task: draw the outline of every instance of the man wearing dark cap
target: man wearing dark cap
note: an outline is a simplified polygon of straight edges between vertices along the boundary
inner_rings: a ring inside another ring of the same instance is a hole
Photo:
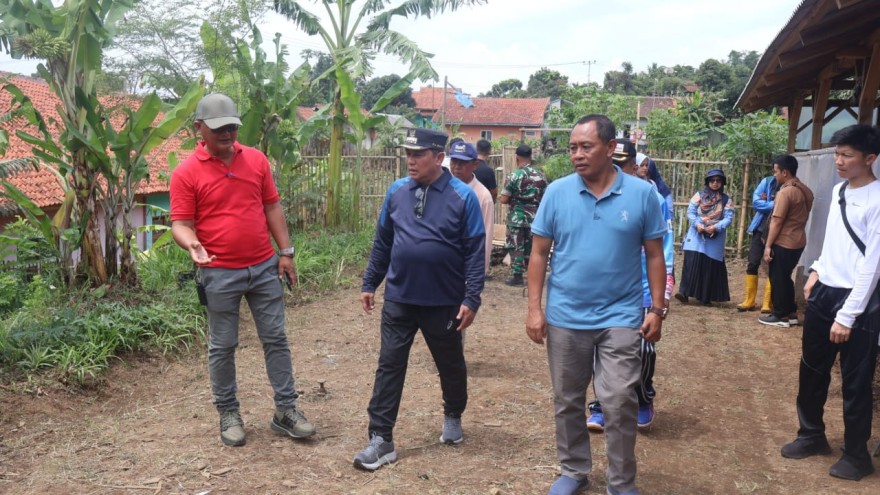
[[[476,177],[475,172],[478,163],[476,148],[471,144],[460,140],[450,145],[450,170],[455,177],[464,182],[475,192],[479,200],[486,237],[485,247],[486,272],[490,266],[494,228],[494,203],[490,193]]]
[[[486,139],[481,139],[476,142],[476,147],[478,154],[478,165],[475,172],[477,178],[486,188],[490,193],[494,203],[496,199],[498,190],[495,172],[488,164],[488,159],[491,153],[492,147],[491,142]]]
[[[521,144],[515,150],[517,169],[509,175],[506,182],[500,198],[501,204],[508,204],[507,231],[505,248],[510,254],[511,260],[512,277],[505,282],[508,286],[524,286],[523,275],[528,264],[532,238],[530,226],[547,186],[547,181],[543,173],[533,167],[531,163],[532,150],[527,144]]]
[[[485,233],[478,198],[471,188],[442,167],[447,136],[442,132],[419,128],[409,130],[402,146],[406,151],[409,176],[396,181],[388,188],[378,221],[370,259],[363,278],[360,300],[365,312],[370,315],[375,305],[375,291],[384,278],[386,284],[380,329],[381,345],[372,398],[369,405],[369,445],[354,457],[354,467],[372,471],[397,459],[392,433],[396,422],[404,384],[410,347],[419,328],[439,371],[445,417],[440,441],[449,445],[463,442],[461,416],[467,404],[467,374],[460,332],[472,323],[480,305],[485,273]]]
[[[246,440],[236,392],[235,350],[238,344],[239,307],[242,296],[247,299],[263,349],[266,368],[274,393],[276,411],[270,424],[273,431],[296,438],[310,437],[316,430],[296,407],[297,395],[291,363],[291,356],[285,331],[285,316],[281,276],[292,286],[298,280],[293,260],[294,252],[268,160],[259,150],[241,145],[236,141],[237,131],[241,124],[235,103],[225,95],[215,93],[205,96],[197,105],[194,127],[202,139],[194,153],[174,170],[170,185],[172,232],[175,241],[190,253],[192,259],[199,267],[199,287],[204,296],[208,319],[208,363],[214,403],[220,414],[220,436],[224,445],[243,446]],[[280,251],[276,253],[269,239],[270,233]]]

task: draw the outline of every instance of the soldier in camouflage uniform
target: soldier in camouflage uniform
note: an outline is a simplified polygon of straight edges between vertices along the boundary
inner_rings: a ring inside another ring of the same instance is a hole
[[[507,221],[507,232],[505,248],[511,255],[512,278],[508,279],[505,283],[512,286],[524,286],[523,275],[528,264],[528,259],[531,249],[531,225],[547,185],[547,181],[542,172],[532,167],[531,162],[532,149],[523,143],[515,150],[518,169],[510,174],[500,196],[500,202],[509,206]]]

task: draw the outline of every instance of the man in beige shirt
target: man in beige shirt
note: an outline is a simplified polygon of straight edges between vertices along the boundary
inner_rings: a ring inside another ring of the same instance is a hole
[[[486,233],[486,258],[485,265],[487,274],[490,266],[494,228],[494,202],[490,192],[476,177],[475,170],[479,164],[475,147],[469,143],[460,141],[452,144],[450,148],[450,170],[455,177],[469,185],[477,195],[481,209],[484,226]]]
[[[783,155],[774,159],[773,169],[776,180],[780,185],[775,200],[765,245],[764,258],[769,264],[769,277],[771,286],[772,314],[758,318],[760,323],[771,326],[788,327],[798,323],[792,273],[798,262],[806,244],[805,226],[811,210],[814,197],[812,191],[796,177],[798,166],[797,159],[789,155]]]

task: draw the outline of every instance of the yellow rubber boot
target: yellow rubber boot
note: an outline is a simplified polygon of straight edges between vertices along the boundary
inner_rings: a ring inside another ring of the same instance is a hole
[[[770,314],[772,311],[771,288],[771,284],[769,278],[766,282],[764,291],[763,300],[763,304],[761,310],[761,314]]]
[[[757,294],[758,276],[746,274],[745,277],[745,300],[737,306],[737,311],[751,311],[756,309],[756,300]]]

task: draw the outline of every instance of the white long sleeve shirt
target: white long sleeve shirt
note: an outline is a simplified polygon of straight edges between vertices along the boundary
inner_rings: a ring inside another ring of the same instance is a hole
[[[845,191],[847,219],[854,232],[867,247],[863,255],[849,234],[842,219],[839,201],[839,191],[842,184],[836,185],[833,189],[821,256],[810,267],[818,273],[821,283],[830,287],[852,289],[844,304],[835,317],[835,321],[851,329],[855,320],[865,309],[880,276],[880,180],[876,180],[866,185],[858,188],[847,187]]]

